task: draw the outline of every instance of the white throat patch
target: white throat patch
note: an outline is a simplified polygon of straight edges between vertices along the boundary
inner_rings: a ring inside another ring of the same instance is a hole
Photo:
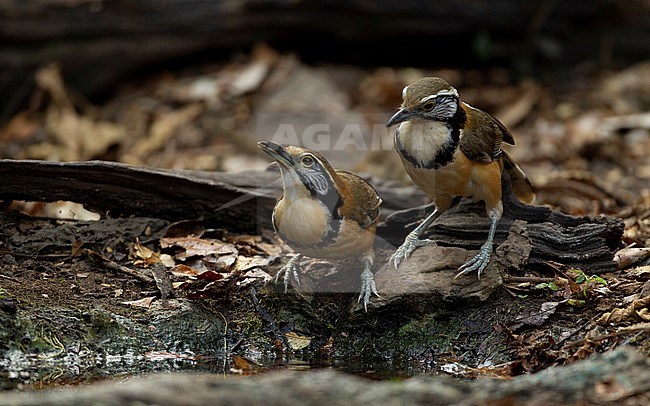
[[[422,164],[425,165],[431,162],[437,155],[440,150],[448,143],[451,138],[451,130],[445,123],[436,121],[424,120],[412,120],[401,123],[399,129],[399,137],[401,142],[410,155]]]

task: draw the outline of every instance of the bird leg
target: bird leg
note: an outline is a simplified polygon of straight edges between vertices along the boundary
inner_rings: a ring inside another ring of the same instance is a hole
[[[437,209],[427,217],[426,217],[424,221],[406,237],[405,241],[390,258],[388,262],[392,262],[397,271],[400,262],[408,257],[413,250],[417,247],[428,245],[434,243],[434,241],[428,239],[420,240],[419,236],[440,216],[441,212]]]
[[[501,217],[493,213],[490,217],[491,221],[488,237],[486,241],[482,246],[479,253],[460,267],[458,274],[454,277],[457,278],[462,275],[478,270],[478,278],[479,280],[482,272],[489,263],[493,247],[493,243],[497,225],[500,218]]]
[[[290,259],[285,266],[284,266],[279,270],[274,279],[276,283],[277,283],[281,275],[284,274],[283,278],[284,282],[285,293],[287,292],[292,276],[298,286],[300,286],[300,281],[298,272],[300,268],[300,261],[302,258],[302,254],[298,254]]]
[[[371,247],[364,255],[363,260],[364,266],[364,270],[361,275],[361,292],[358,298],[358,304],[363,297],[363,303],[365,311],[367,312],[367,306],[370,302],[370,298],[373,293],[378,297],[380,297],[377,291],[373,273],[371,271],[372,266],[374,262],[374,252]]]

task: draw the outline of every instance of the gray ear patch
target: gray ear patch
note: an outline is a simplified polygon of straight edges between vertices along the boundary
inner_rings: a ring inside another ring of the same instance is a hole
[[[451,97],[437,97],[437,102],[432,113],[436,117],[449,118],[453,117],[456,113],[457,109],[457,102],[455,98]]]
[[[328,193],[330,186],[328,181],[325,175],[320,171],[310,171],[306,176],[309,182],[312,187],[318,194],[325,195]]]

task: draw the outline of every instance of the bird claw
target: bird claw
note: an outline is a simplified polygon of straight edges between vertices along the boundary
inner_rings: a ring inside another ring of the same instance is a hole
[[[490,261],[492,246],[491,244],[484,244],[478,254],[461,266],[458,270],[459,271],[455,277],[455,279],[462,275],[468,274],[478,269],[478,274],[477,276],[479,280],[484,269],[486,268]]]
[[[394,254],[390,257],[389,262],[393,264],[397,271],[399,264],[402,260],[407,259],[410,254],[418,247],[429,245],[435,243],[433,240],[426,239],[420,240],[417,235],[413,235],[409,234],[406,238],[405,242],[398,248]]]
[[[358,298],[357,304],[363,299],[363,303],[365,311],[367,312],[367,306],[370,302],[371,295],[374,294],[378,297],[381,297],[378,293],[372,272],[368,269],[365,269],[361,275],[361,292]]]
[[[287,293],[289,284],[291,283],[291,278],[293,278],[299,288],[300,286],[300,280],[298,271],[300,267],[297,262],[299,261],[298,257],[294,257],[284,266],[279,270],[274,279],[275,283],[278,283],[280,276],[283,275],[284,287],[284,292]]]

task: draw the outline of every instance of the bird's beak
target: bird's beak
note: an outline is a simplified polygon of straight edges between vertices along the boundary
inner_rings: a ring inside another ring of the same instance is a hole
[[[272,142],[266,141],[258,141],[258,147],[263,151],[274,159],[283,167],[288,168],[294,166],[294,160],[292,156],[288,153],[284,147],[278,144]]]
[[[407,108],[403,108],[399,110],[388,120],[388,121],[386,125],[388,127],[410,120],[414,115],[414,113],[406,109]]]

